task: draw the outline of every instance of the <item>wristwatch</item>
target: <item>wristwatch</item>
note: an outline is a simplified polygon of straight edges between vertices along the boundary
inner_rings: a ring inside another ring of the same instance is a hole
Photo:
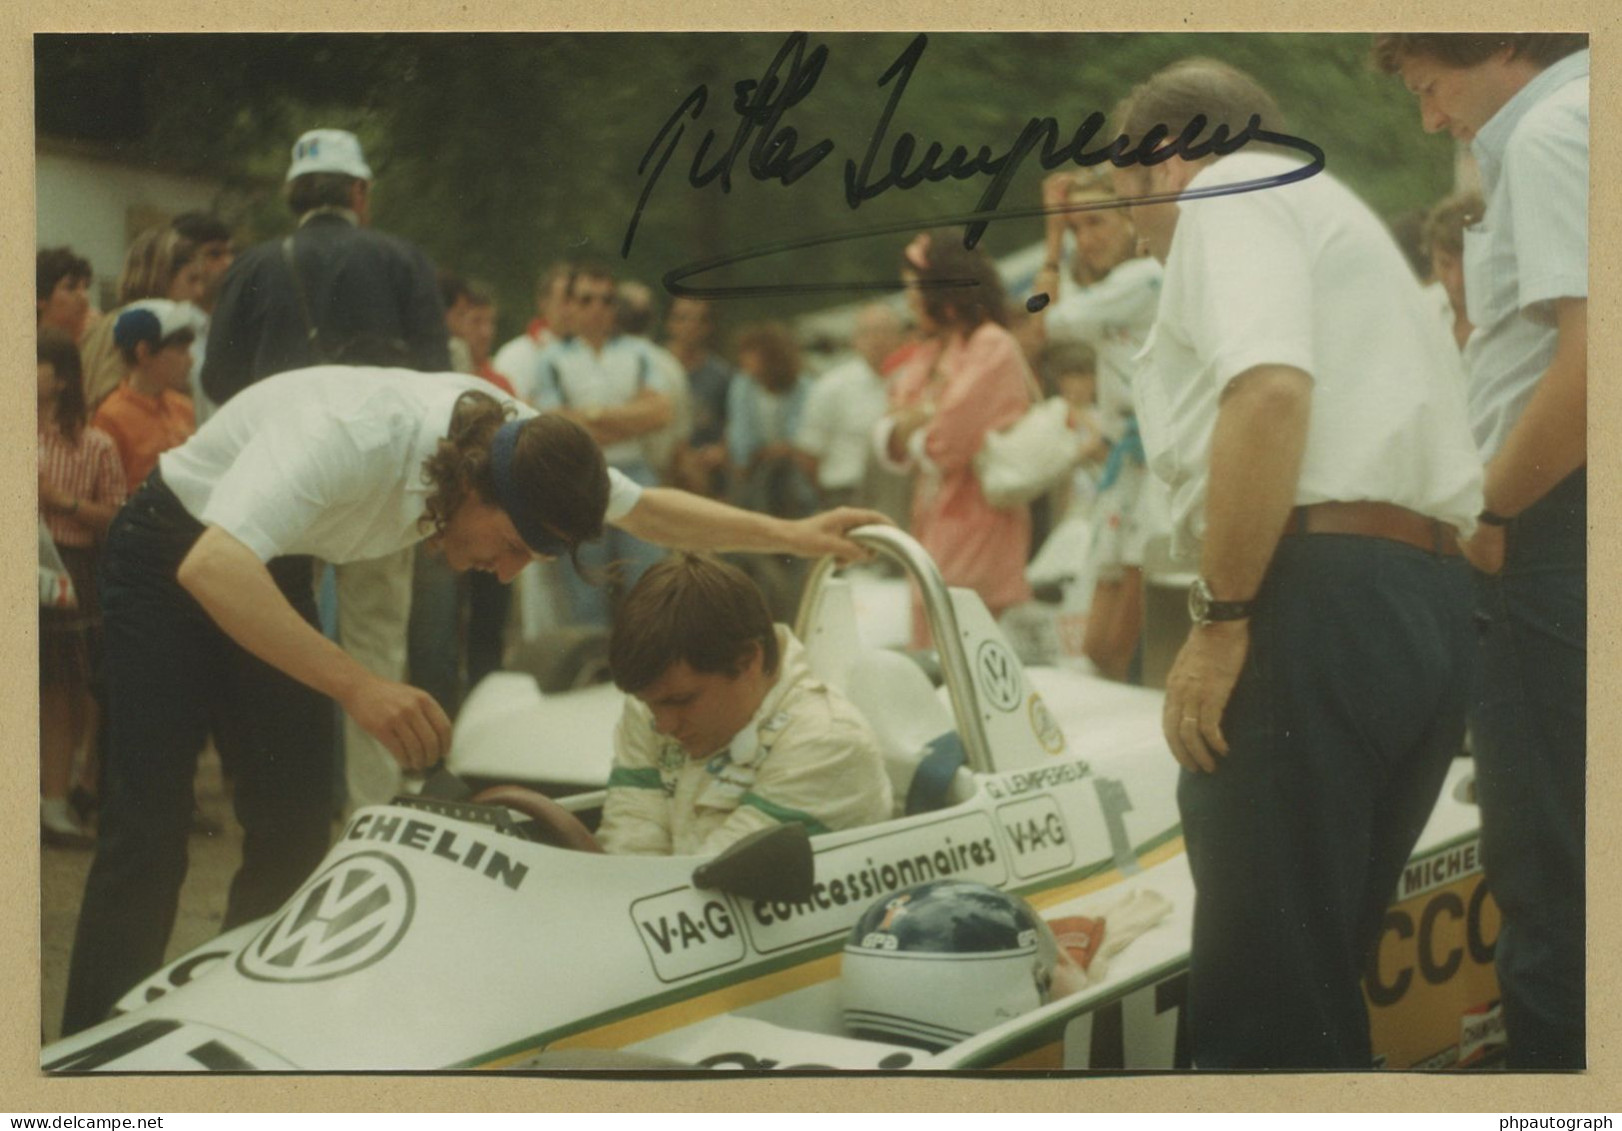
[[[1246,619],[1252,615],[1255,604],[1255,599],[1240,601],[1219,601],[1214,599],[1209,583],[1201,576],[1191,584],[1188,595],[1188,610],[1191,618],[1197,625]]]

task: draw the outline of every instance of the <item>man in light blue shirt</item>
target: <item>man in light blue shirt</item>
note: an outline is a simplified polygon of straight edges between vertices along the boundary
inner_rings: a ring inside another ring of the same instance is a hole
[[[1482,222],[1465,231],[1465,295],[1473,331],[1465,347],[1472,423],[1485,467],[1485,512],[1466,552],[1476,569],[1485,679],[1471,721],[1488,879],[1505,918],[1496,954],[1512,1068],[1546,1070],[1584,1068],[1584,779],[1586,752],[1586,350],[1589,51],[1581,34],[1390,34],[1376,38],[1376,59],[1418,97],[1424,127],[1469,143],[1481,173],[1486,209]]]
[[[602,448],[608,464],[643,486],[655,486],[659,479],[644,457],[642,439],[670,424],[673,412],[670,398],[660,389],[651,348],[644,340],[615,332],[616,280],[608,264],[587,262],[575,265],[568,279],[565,303],[573,334],[544,348],[535,359],[532,374],[514,374],[515,383],[533,388],[536,408],[558,412],[580,424]],[[572,569],[564,571],[574,623],[607,626],[610,621],[610,595],[601,585],[611,563],[620,563],[618,580],[627,588],[664,553],[659,548],[622,532],[613,532],[576,555],[587,576]]]

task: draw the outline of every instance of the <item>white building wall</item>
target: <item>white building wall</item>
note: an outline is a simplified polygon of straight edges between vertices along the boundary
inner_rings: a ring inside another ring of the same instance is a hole
[[[186,211],[215,208],[219,187],[207,181],[71,154],[39,152],[36,158],[37,247],[67,246],[90,261],[95,276],[91,294],[99,300],[115,286],[129,242],[143,229]]]

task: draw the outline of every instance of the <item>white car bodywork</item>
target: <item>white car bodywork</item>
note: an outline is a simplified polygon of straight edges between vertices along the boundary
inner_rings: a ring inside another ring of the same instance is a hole
[[[1186,1067],[1182,1004],[1193,901],[1174,796],[1178,770],[1160,735],[1158,694],[1063,670],[1022,668],[973,593],[944,590],[926,556],[904,535],[884,529],[870,539],[906,562],[922,585],[947,679],[939,694],[912,661],[863,641],[851,587],[814,578],[800,628],[817,674],[845,688],[878,730],[900,796],[930,741],[955,730],[967,754],[943,808],[814,838],[815,886],[800,898],[764,898],[698,886],[696,857],[616,857],[570,852],[508,834],[476,807],[404,801],[357,811],[317,872],[277,914],[227,934],[159,972],[124,998],[119,1016],[43,1050],[47,1071],[562,1069],[576,1066],[865,1069]],[[1044,916],[1097,915],[1131,891],[1152,891],[1172,910],[1117,955],[1097,983],[937,1053],[849,1036],[842,1027],[838,989],[841,947],[856,918],[879,897],[919,881],[948,876],[977,880],[1024,895]],[[1376,1044],[1390,1065],[1466,1060],[1494,1035],[1490,950],[1482,953],[1496,922],[1475,862],[1476,813],[1466,796],[1468,765],[1459,762],[1417,851],[1374,975]],[[486,776],[517,757],[545,781],[604,782],[620,697],[605,687],[541,698],[509,682],[470,701],[456,733],[457,769]]]

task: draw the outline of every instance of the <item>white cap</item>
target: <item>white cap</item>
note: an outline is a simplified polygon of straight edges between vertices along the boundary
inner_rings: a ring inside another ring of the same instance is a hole
[[[115,345],[124,348],[132,348],[139,340],[155,347],[168,338],[182,331],[191,331],[195,334],[197,327],[197,311],[191,304],[159,299],[146,299],[131,303],[117,313],[113,333]]]
[[[347,131],[331,129],[310,130],[302,135],[292,148],[292,161],[286,179],[290,181],[300,176],[315,173],[330,173],[346,175],[368,181],[372,180],[372,172],[366,162],[359,141],[354,134]]]

